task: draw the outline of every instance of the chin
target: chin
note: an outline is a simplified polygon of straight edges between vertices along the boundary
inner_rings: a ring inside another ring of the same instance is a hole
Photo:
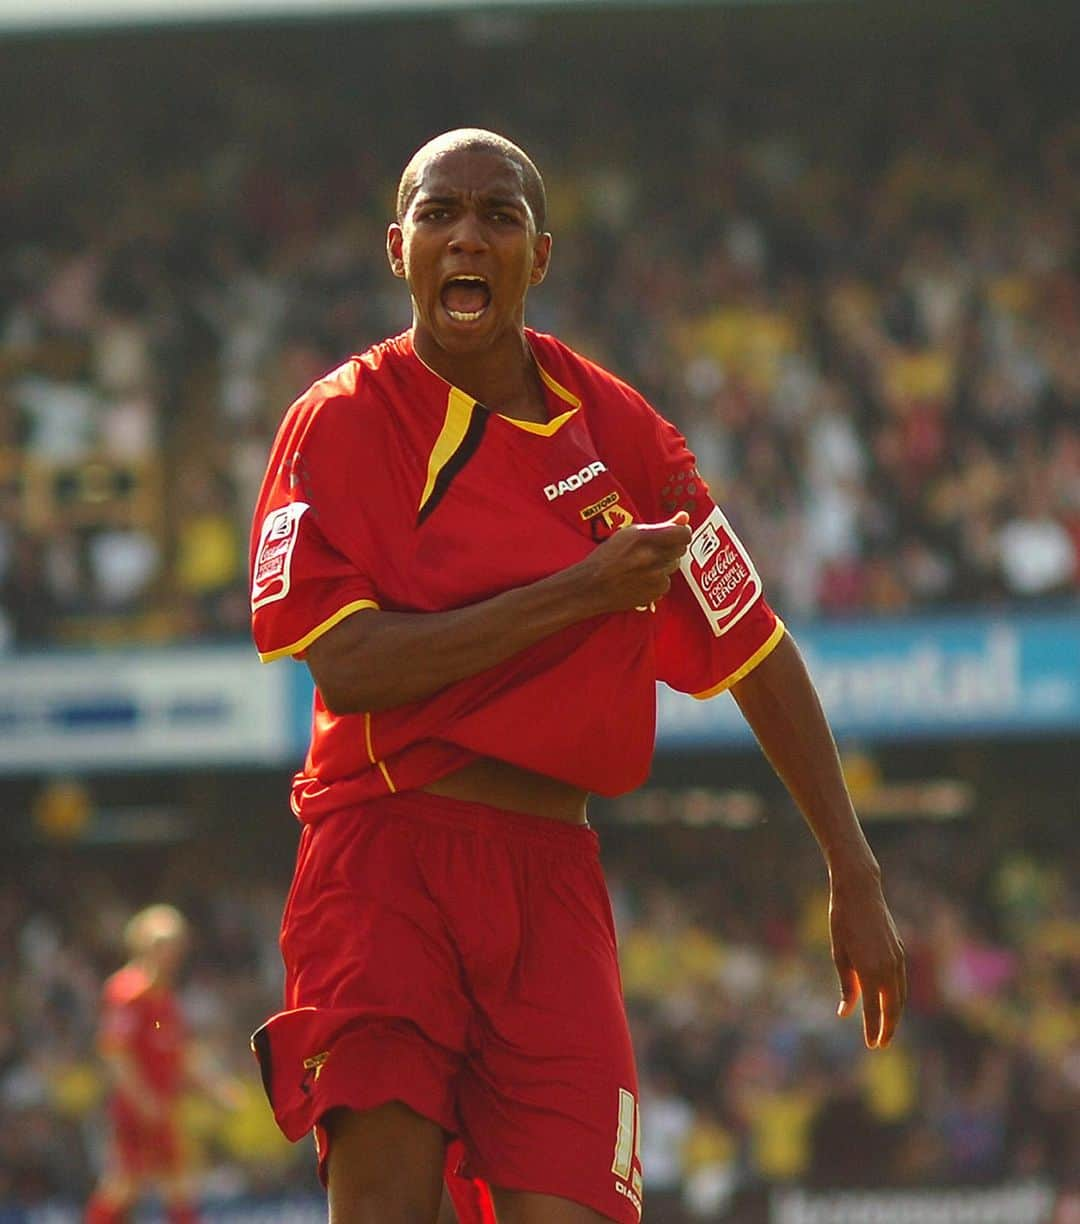
[[[436,341],[443,350],[449,353],[462,355],[481,352],[491,347],[500,334],[498,330],[487,327],[482,328],[464,327],[460,328],[443,324],[437,330],[433,329],[432,334]]]
[[[488,336],[445,336],[439,338],[440,347],[446,352],[453,355],[462,355],[479,354],[492,347],[494,337]]]

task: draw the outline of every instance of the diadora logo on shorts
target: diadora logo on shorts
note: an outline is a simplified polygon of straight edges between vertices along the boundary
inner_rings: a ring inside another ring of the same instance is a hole
[[[306,1095],[310,1095],[313,1083],[318,1081],[324,1066],[331,1053],[327,1050],[303,1059],[303,1066],[305,1073],[301,1083],[301,1089]]]
[[[291,561],[299,531],[300,520],[310,506],[304,502],[293,502],[281,508],[271,511],[264,519],[253,566],[251,604],[253,611],[268,603],[283,599],[288,594],[291,583]]]
[[[564,494],[578,490],[597,476],[607,470],[604,464],[599,461],[594,461],[572,474],[551,484],[544,486],[544,495],[549,502],[555,500]]]
[[[760,579],[749,556],[720,509],[714,506],[708,518],[694,530],[689,547],[680,562],[680,569],[706,616],[716,636],[722,636],[753,606],[762,590]]]

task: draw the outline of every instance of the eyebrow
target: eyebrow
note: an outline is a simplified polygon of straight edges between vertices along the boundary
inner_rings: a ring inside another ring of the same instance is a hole
[[[504,208],[513,208],[524,212],[528,206],[526,202],[520,197],[516,198],[503,195],[488,195],[481,197],[481,202],[489,207]],[[415,207],[431,205],[450,205],[457,204],[460,200],[460,195],[440,194],[426,194],[420,193],[413,202]]]

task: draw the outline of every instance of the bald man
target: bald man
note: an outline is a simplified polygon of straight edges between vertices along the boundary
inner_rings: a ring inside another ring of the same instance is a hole
[[[261,659],[303,658],[317,683],[309,754],[293,785],[292,808],[303,824],[296,872],[282,923],[287,1005],[252,1038],[277,1120],[292,1139],[314,1130],[333,1224],[434,1224],[449,1138],[462,1152],[453,1172],[490,1185],[499,1224],[638,1224],[643,1195],[637,1077],[620,987],[613,922],[587,810],[588,794],[621,795],[645,781],[653,754],[656,680],[703,698],[729,689],[817,836],[830,869],[833,949],[846,1015],[862,996],[867,1044],[888,1045],[905,1001],[903,952],[882,894],[880,872],[848,799],[830,733],[799,653],[765,598],[755,565],[710,494],[682,437],[632,387],[523,321],[527,293],[545,279],[551,256],[543,182],[531,158],[501,135],[471,128],[444,134],[417,151],[403,171],[386,245],[391,272],[409,288],[413,324],[323,377],[288,409],[277,435],[252,525],[252,628]]]

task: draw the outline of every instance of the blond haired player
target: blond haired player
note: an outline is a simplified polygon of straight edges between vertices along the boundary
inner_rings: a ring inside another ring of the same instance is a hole
[[[130,960],[104,983],[98,1045],[110,1082],[109,1108],[110,1134],[104,1171],[86,1210],[86,1224],[114,1224],[124,1220],[144,1191],[155,1188],[163,1199],[169,1224],[194,1224],[199,1219],[176,1117],[181,1092],[191,1082],[227,1109],[235,1106],[238,1092],[230,1080],[211,1080],[190,1060],[188,1035],[173,987],[190,945],[189,925],[183,915],[171,905],[154,904],[133,915],[123,932]]]

